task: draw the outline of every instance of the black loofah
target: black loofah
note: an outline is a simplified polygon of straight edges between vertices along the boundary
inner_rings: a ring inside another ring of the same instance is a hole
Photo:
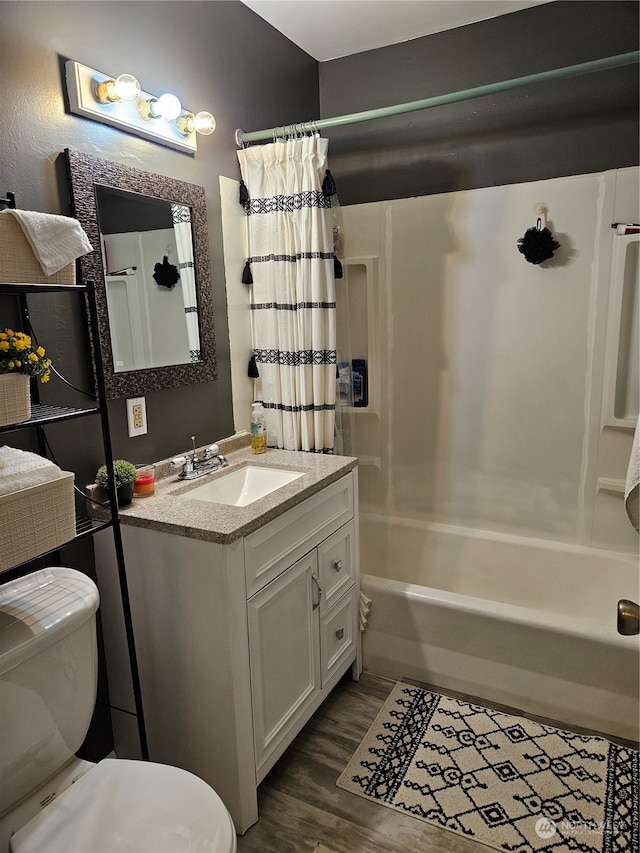
[[[340,260],[334,255],[334,279],[343,279],[343,267]]]
[[[534,264],[539,264],[551,258],[560,245],[553,237],[552,233],[546,228],[533,227],[527,230],[524,236],[517,241],[518,249],[528,262]]]
[[[164,255],[162,263],[157,263],[154,268],[154,272],[153,277],[157,284],[170,289],[174,287],[179,278],[179,274],[176,266],[168,262],[168,257]]]
[[[244,205],[249,199],[249,195],[248,190],[242,178],[240,182],[239,195],[239,204]]]
[[[249,260],[247,260],[244,267],[242,275],[242,283],[248,285],[253,284],[253,279]]]

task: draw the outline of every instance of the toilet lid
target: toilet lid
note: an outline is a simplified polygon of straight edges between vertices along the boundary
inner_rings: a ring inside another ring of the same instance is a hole
[[[131,760],[104,759],[80,778],[11,838],[10,849],[12,853],[34,853],[44,851],[48,853],[114,853],[119,850],[134,853],[177,853],[181,851],[197,851],[203,853],[233,853],[236,849],[236,836],[231,818],[220,798],[203,780],[186,771],[170,766]]]

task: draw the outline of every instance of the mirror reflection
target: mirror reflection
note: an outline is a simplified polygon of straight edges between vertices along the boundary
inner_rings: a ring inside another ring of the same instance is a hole
[[[200,344],[190,207],[98,185],[95,188],[114,372],[119,372],[200,362]]]
[[[90,340],[94,354],[100,349],[108,398],[139,396],[153,391],[216,379],[217,369],[205,188],[68,149],[65,153],[73,212],[86,232],[94,250],[80,258],[82,280],[94,282],[99,338]]]

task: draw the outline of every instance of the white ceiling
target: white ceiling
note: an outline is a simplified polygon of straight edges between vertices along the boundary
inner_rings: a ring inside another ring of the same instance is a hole
[[[318,61],[324,61],[401,42],[509,13],[550,1],[546,0],[241,0],[252,10]]]

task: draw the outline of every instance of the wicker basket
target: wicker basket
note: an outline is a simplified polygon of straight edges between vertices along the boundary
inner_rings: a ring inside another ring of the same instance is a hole
[[[21,423],[29,419],[31,415],[30,380],[28,375],[17,373],[0,374],[0,426]]]
[[[75,537],[74,473],[62,471],[62,477],[28,488],[0,496],[0,572],[61,546]]]
[[[0,217],[0,282],[11,283],[53,284],[76,284],[75,261],[49,276],[45,275],[18,221],[10,214],[5,214]]]

